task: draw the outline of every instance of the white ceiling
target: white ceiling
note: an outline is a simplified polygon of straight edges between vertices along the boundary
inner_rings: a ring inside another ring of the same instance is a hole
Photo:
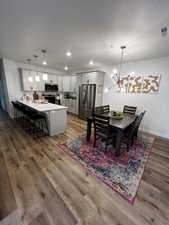
[[[145,59],[165,56],[169,55],[169,36],[165,37],[161,37],[160,32],[161,27],[169,25],[169,0],[0,0],[0,56],[23,62],[34,54],[38,54],[41,49],[46,49],[48,53],[47,56],[48,65],[49,67],[63,70],[64,66],[68,65],[71,71],[81,70],[91,68],[88,62],[92,59],[96,62],[96,66],[107,64],[109,65],[119,62],[120,56],[120,45],[126,45],[127,47],[125,58],[126,61]],[[70,59],[64,55],[67,50],[71,50],[73,55]],[[110,48],[109,43],[111,42],[114,47]]]

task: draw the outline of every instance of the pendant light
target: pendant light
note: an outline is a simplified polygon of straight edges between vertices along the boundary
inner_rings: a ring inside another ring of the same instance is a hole
[[[42,63],[45,67],[47,65],[46,56],[46,50],[41,50],[43,59]],[[45,71],[43,74],[43,80],[46,81],[48,80],[48,75]]]
[[[43,59],[42,63],[45,67],[47,64],[46,57],[46,53],[47,51],[43,49],[41,51]]]
[[[43,80],[46,81],[48,80],[48,74],[47,73],[43,73]]]
[[[40,82],[40,78],[38,74],[38,67],[37,69],[35,77],[35,81],[37,82]],[[34,55],[35,62],[37,65],[38,56],[36,55]]]
[[[113,70],[114,74],[115,75],[111,77],[114,79],[115,79],[119,87],[120,87],[121,75],[122,68],[123,64],[124,53],[124,49],[126,49],[126,46],[124,45],[120,47],[121,49],[121,60],[120,61],[119,72],[115,69]]]
[[[107,90],[109,90],[115,86],[114,83],[117,84],[117,85],[120,91],[121,89],[121,75],[123,63],[124,57],[124,51],[126,48],[126,46],[124,45],[120,47],[121,49],[121,56],[119,68],[119,72],[116,68],[115,70],[114,68],[112,78],[114,80],[113,85],[112,85],[104,90],[105,93],[109,91]]]
[[[29,68],[29,75],[28,80],[29,82],[33,82],[33,77],[31,75],[31,59],[27,59],[28,64]]]

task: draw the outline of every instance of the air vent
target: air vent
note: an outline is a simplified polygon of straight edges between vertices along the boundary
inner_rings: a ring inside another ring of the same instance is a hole
[[[167,27],[163,27],[162,29],[161,27],[161,36],[163,37],[167,36],[168,28]]]

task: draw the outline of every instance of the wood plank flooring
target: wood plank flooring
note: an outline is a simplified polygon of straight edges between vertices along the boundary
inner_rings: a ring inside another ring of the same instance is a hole
[[[68,127],[65,133],[54,137],[45,137],[38,140],[35,140],[21,129],[15,121],[11,120],[0,120],[0,225],[169,225],[169,140],[156,137],[151,155],[140,186],[134,205],[131,205],[110,189],[90,175],[78,164],[61,150],[57,144],[84,133],[86,128],[86,123],[73,116],[68,115]]]

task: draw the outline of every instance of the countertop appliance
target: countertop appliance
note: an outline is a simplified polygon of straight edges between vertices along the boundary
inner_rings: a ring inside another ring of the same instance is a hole
[[[49,103],[57,104],[60,105],[61,104],[60,101],[60,95],[59,94],[53,95],[52,95],[48,94],[50,95],[44,94],[43,95],[46,100],[48,100]]]
[[[51,91],[58,92],[58,84],[49,83],[45,83],[45,91]]]
[[[81,84],[83,85],[79,86],[79,118],[86,120],[87,116],[89,116],[91,115],[93,110],[95,106],[96,92],[96,84]]]

